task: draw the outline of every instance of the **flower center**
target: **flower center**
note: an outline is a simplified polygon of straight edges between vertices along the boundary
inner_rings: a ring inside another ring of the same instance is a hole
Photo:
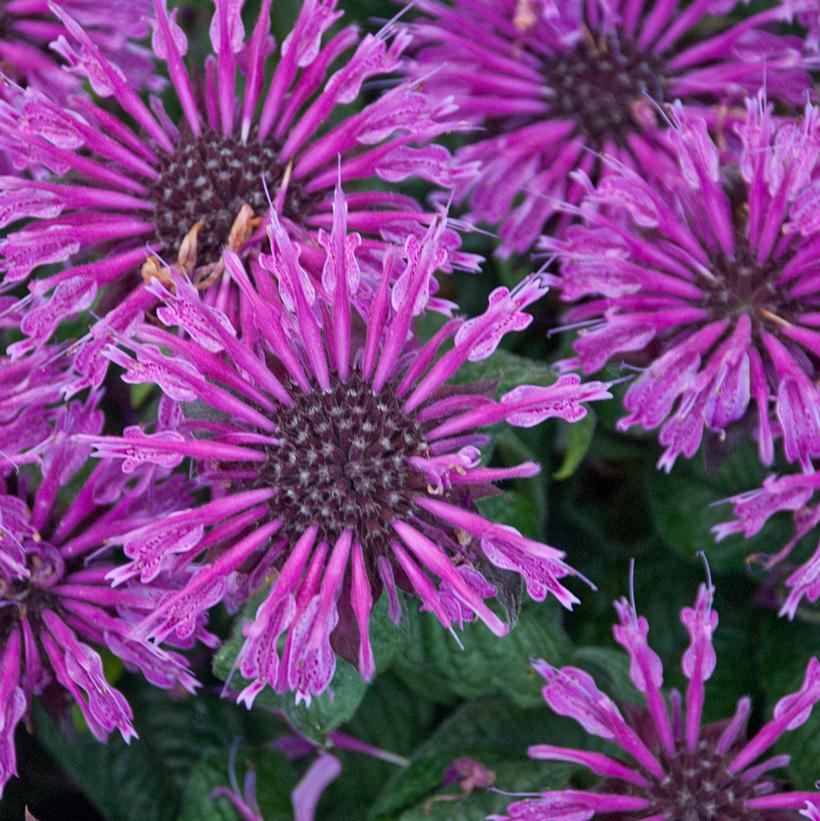
[[[26,538],[25,544],[27,577],[13,572],[9,566],[0,567],[0,640],[4,639],[10,629],[17,621],[17,610],[25,610],[28,615],[35,613],[50,597],[48,591],[63,578],[65,567],[62,556],[56,548],[45,542],[32,542]]]
[[[413,508],[413,496],[426,488],[424,477],[408,463],[408,458],[425,453],[426,443],[421,428],[403,413],[400,401],[389,384],[374,396],[370,384],[352,373],[346,382],[337,381],[329,392],[293,393],[294,407],[280,409],[275,418],[280,445],[267,448],[268,456],[254,487],[275,487],[278,492],[274,502],[277,517],[285,520],[285,538],[298,537],[311,523],[319,526],[319,538],[333,543],[346,528],[352,528],[354,540],[360,541],[369,557],[385,552],[394,536],[390,523],[393,519],[409,517]]]
[[[647,797],[655,801],[652,811],[680,821],[713,821],[735,819],[739,821],[761,821],[765,816],[745,808],[745,801],[756,796],[755,781],[745,781],[737,775],[728,772],[726,766],[731,757],[717,751],[715,741],[701,739],[695,751],[690,753],[685,747],[673,758],[663,758],[667,776],[661,781],[653,779],[652,787],[647,789]]]
[[[714,279],[699,283],[707,295],[706,304],[717,318],[729,318],[735,320],[747,313],[755,329],[766,325],[768,330],[776,332],[787,323],[794,323],[804,309],[799,300],[790,297],[777,281],[783,262],[769,259],[761,263],[750,248],[746,234],[745,217],[741,217],[736,224],[734,241],[735,253],[731,259],[721,252],[713,253],[710,271]]]
[[[175,252],[186,235],[198,222],[203,224],[197,240],[198,264],[203,265],[218,261],[223,247],[227,244],[231,229],[243,205],[249,204],[256,215],[267,209],[267,200],[262,183],[263,176],[273,197],[283,178],[285,170],[279,160],[279,146],[273,139],[260,143],[253,132],[244,144],[231,134],[227,136],[207,127],[198,138],[183,130],[171,154],[161,155],[159,166],[160,176],[150,189],[150,198],[154,203],[154,217],[157,239],[167,251]],[[298,187],[290,183],[285,209],[287,216],[296,217],[310,204]]]
[[[546,82],[549,89],[551,109],[556,116],[574,120],[579,131],[583,132],[592,146],[601,150],[609,140],[623,147],[628,144],[628,136],[639,129],[636,119],[636,106],[644,106],[648,104],[647,95],[658,103],[664,99],[663,61],[651,53],[640,51],[632,40],[614,33],[609,35],[599,35],[597,40],[590,34],[569,51],[544,64]]]

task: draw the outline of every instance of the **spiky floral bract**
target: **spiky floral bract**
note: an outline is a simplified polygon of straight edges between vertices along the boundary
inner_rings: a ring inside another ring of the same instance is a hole
[[[693,608],[682,608],[680,618],[691,639],[682,659],[682,670],[688,681],[684,703],[679,691],[672,691],[667,703],[662,692],[664,667],[648,643],[649,623],[625,597],[614,603],[619,621],[613,628],[614,638],[629,653],[631,682],[644,695],[646,710],[624,704],[628,718],[583,669],[571,667],[556,668],[541,660],[533,662],[536,670],[547,680],[542,694],[553,712],[575,719],[589,734],[604,738],[621,748],[631,760],[628,764],[604,754],[546,744],[530,746],[529,755],[533,759],[577,763],[605,779],[597,790],[554,790],[510,805],[505,816],[491,816],[497,821],[586,821],[592,817],[662,821],[779,821],[791,817],[798,821],[798,812],[808,805],[820,809],[820,792],[788,791],[769,771],[788,765],[789,755],[777,755],[755,763],[783,734],[804,725],[820,695],[820,663],[816,657],[809,661],[801,689],[779,700],[771,717],[749,741],[745,729],[753,706],[748,696],[740,699],[732,719],[703,725],[702,718],[707,683],[718,661],[711,639],[718,624],[711,585],[701,585]]]
[[[586,225],[571,227],[564,240],[544,239],[544,245],[560,253],[562,300],[584,302],[568,312],[567,321],[584,325],[573,345],[577,356],[564,364],[592,374],[609,362],[636,354],[635,364],[647,366],[626,392],[620,430],[639,424],[649,431],[661,426],[659,438],[665,450],[658,465],[669,471],[680,454],[688,458],[696,452],[707,429],[722,437],[728,428],[756,410],[756,435],[761,462],[772,463],[775,436],[781,436],[786,459],[806,465],[820,450],[820,398],[813,379],[820,351],[818,330],[820,239],[817,171],[820,154],[820,122],[817,109],[809,104],[802,119],[779,121],[761,96],[747,102],[747,116],[737,127],[739,153],[724,157],[708,134],[705,121],[676,105],[672,111],[676,123],[667,133],[679,166],[675,173],[649,178],[617,164],[596,188],[590,188],[581,209]]]
[[[418,230],[432,218],[410,197],[383,189],[381,181],[395,183],[412,176],[449,187],[457,173],[447,149],[430,143],[437,135],[454,128],[449,100],[434,104],[410,82],[396,85],[354,114],[345,107],[359,98],[363,82],[395,70],[409,37],[390,24],[376,34],[361,37],[354,26],[328,33],[341,14],[334,0],[306,0],[275,58],[270,36],[272,3],[264,0],[250,35],[246,37],[241,16],[242,2],[217,0],[209,31],[212,52],[201,66],[186,66],[187,38],[162,0],[154,0],[153,50],[166,66],[182,117],[175,123],[157,98],[145,105],[118,64],[104,55],[85,29],[64,9],[54,6],[69,35],[62,51],[73,66],[88,77],[95,96],[70,110],[32,88],[18,93],[1,109],[2,142],[21,166],[47,170],[40,180],[0,177],[0,227],[28,219],[0,242],[4,287],[10,290],[46,264],[69,263],[58,273],[32,281],[21,329],[27,338],[10,347],[14,356],[45,343],[65,317],[88,308],[103,285],[110,287],[104,306],[110,313],[76,363],[93,386],[103,379],[100,336],[125,329],[129,321],[154,300],[135,273],[169,279],[168,266],[181,265],[211,302],[238,311],[229,298],[236,293],[229,277],[222,279],[222,247],[250,251],[270,192],[282,223],[302,241],[307,264],[322,259],[315,233],[330,224],[332,192],[340,164],[342,178],[358,188],[350,197],[350,224],[363,233],[363,256],[379,258],[390,232]],[[472,264],[472,257],[455,253],[459,237],[448,231],[452,263]]]
[[[301,249],[273,214],[270,256],[262,256],[252,283],[235,254],[226,255],[227,268],[240,285],[248,308],[240,331],[200,298],[194,287],[180,278],[157,314],[164,323],[186,331],[186,338],[150,324],[135,325],[133,338],[108,354],[125,369],[126,382],[155,381],[167,395],[189,407],[185,441],[94,438],[99,455],[138,461],[190,456],[213,497],[206,505],[181,510],[134,533],[125,548],[134,561],[117,573],[119,580],[138,575],[147,583],[164,565],[199,567],[188,586],[162,603],[140,628],[143,636],[187,635],[196,617],[227,595],[234,604],[269,584],[269,593],[246,630],[237,668],[252,682],[239,696],[248,706],[266,685],[308,701],[328,687],[336,664],[331,642],[369,678],[375,672],[368,625],[373,602],[385,589],[394,621],[399,619],[398,588],[413,592],[447,629],[477,615],[499,636],[508,629],[483,600],[497,593],[484,572],[493,566],[521,574],[532,597],[542,601],[550,592],[567,607],[578,600],[560,581],[575,573],[559,551],[486,519],[475,510],[474,500],[492,491],[493,481],[534,475],[539,467],[529,462],[511,468],[481,465],[481,448],[489,439],[477,429],[502,422],[528,427],[552,416],[575,422],[586,414],[584,402],[609,397],[606,385],[566,375],[549,387],[522,385],[495,400],[493,384],[450,385],[464,363],[488,358],[507,332],[525,328],[532,318],[523,310],[547,290],[543,277],[533,274],[514,289],[496,288],[485,313],[472,319],[451,318],[425,345],[415,344],[411,323],[425,308],[435,272],[448,255],[442,244],[444,219],[435,221],[421,240],[412,235],[385,258],[379,289],[361,317],[350,306],[359,285],[358,233],[348,233],[348,207],[340,189],[336,190],[332,233],[319,235],[326,255],[320,287],[313,286],[300,262]]]
[[[139,670],[150,683],[163,688],[183,687],[192,692],[197,684],[180,654],[134,639],[133,628],[174,587],[171,581],[112,589],[106,576],[117,566],[112,549],[119,536],[191,498],[181,477],[162,479],[162,468],[149,466],[135,486],[127,487],[119,463],[100,462],[83,482],[80,472],[86,462],[89,448],[74,441],[73,436],[99,433],[103,420],[96,393],[84,401],[61,404],[50,433],[32,452],[25,454],[28,464],[14,472],[0,472],[0,757],[0,790],[16,772],[15,727],[30,710],[33,697],[40,696],[48,706],[60,710],[69,703],[76,702],[94,736],[103,741],[115,729],[127,741],[136,736],[131,709],[123,695],[106,681],[98,647],[105,647],[129,668]],[[212,639],[200,629],[198,634],[207,641]],[[70,493],[67,504],[60,500]]]
[[[763,560],[765,568],[771,569],[789,557],[799,542],[816,528],[820,520],[820,500],[814,501],[814,494],[820,486],[820,473],[812,473],[781,476],[769,475],[760,488],[736,495],[727,500],[733,505],[735,520],[717,525],[712,529],[718,541],[736,533],[741,533],[748,538],[760,532],[769,519],[777,513],[792,512],[795,534],[778,552],[772,555],[754,557]],[[786,577],[785,584],[789,591],[779,613],[793,619],[804,597],[812,604],[820,597],[820,543],[811,557],[797,567]]]
[[[56,101],[64,102],[70,93],[82,91],[82,75],[72,68],[63,66],[59,58],[65,47],[66,28],[50,8],[48,0],[3,0],[0,10],[0,60],[5,77],[23,87],[29,87],[46,93]],[[147,37],[150,30],[146,19],[151,9],[151,0],[110,0],[104,4],[89,0],[60,0],[59,6],[79,22],[102,53],[118,62],[135,88],[160,91],[166,83],[155,71],[151,51],[137,42]],[[0,86],[0,97],[6,94],[6,83]]]
[[[667,124],[655,106],[679,99],[717,124],[744,94],[754,94],[764,83],[772,100],[802,106],[811,85],[804,42],[798,37],[777,34],[777,22],[790,19],[808,2],[773,3],[766,9],[734,23],[727,15],[737,2],[598,0],[415,0],[413,5],[431,17],[413,20],[414,51],[409,73],[423,79],[431,94],[456,95],[461,114],[476,125],[475,138],[458,154],[467,162],[481,161],[481,173],[459,185],[457,191],[469,199],[471,218],[500,226],[500,254],[529,251],[564,199],[575,203],[583,191],[568,175],[577,168],[596,180],[609,171],[599,160],[599,152],[609,153],[634,171],[671,165],[663,133]],[[567,222],[566,215],[552,226],[561,233]]]

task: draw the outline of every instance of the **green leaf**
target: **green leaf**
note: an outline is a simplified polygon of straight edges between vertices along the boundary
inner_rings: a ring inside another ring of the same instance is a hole
[[[358,671],[345,660],[337,657],[335,673],[328,691],[313,699],[310,705],[296,704],[293,693],[276,693],[267,687],[258,697],[256,703],[268,709],[284,711],[297,728],[308,738],[318,743],[323,743],[326,735],[353,717],[366,693],[368,686]],[[382,597],[373,609],[370,620],[370,633],[377,670],[385,670],[405,644],[408,636],[407,627],[402,625],[396,626],[389,620],[386,597]],[[233,674],[230,685],[237,690],[243,688],[247,683],[234,668],[236,658],[243,644],[242,627],[244,621],[252,619],[259,602],[255,602],[248,605],[237,620],[232,634],[216,654],[213,665],[215,675],[224,681]]]
[[[436,707],[434,702],[406,686],[392,671],[379,676],[369,689],[360,709],[350,723],[344,727],[346,731],[367,742],[388,751],[402,755],[409,755],[424,739],[434,724]]]
[[[410,755],[430,734],[437,720],[435,704],[409,688],[390,672],[379,676],[368,690],[360,708],[351,722],[343,727],[343,732],[396,756],[396,760],[389,762],[361,753],[334,748],[332,752],[342,763],[343,775],[332,783],[325,794],[317,811],[317,817],[325,821],[346,821],[363,818],[363,808],[372,804],[387,782],[401,764],[402,757]]]
[[[700,459],[687,460],[679,459],[669,477],[648,475],[648,493],[657,529],[670,546],[684,555],[692,557],[700,550],[706,551],[714,570],[742,569],[743,558],[756,552],[774,552],[790,538],[788,517],[776,517],[756,536],[746,540],[742,535],[730,537],[716,546],[711,529],[715,524],[733,519],[731,504],[714,504],[732,495],[760,487],[767,470],[761,466],[753,442],[748,442],[733,452],[718,472],[708,475]]]
[[[84,727],[69,738],[41,708],[33,710],[37,738],[54,757],[78,782],[87,796],[110,821],[143,821],[147,818],[170,819],[175,817],[191,767],[205,751],[226,749],[232,738],[240,732],[239,714],[233,706],[202,694],[175,702],[163,691],[144,686],[128,696],[135,713],[135,726],[141,737],[127,746],[119,736],[112,736],[107,745],[97,742]]]
[[[245,776],[250,770],[254,773],[256,798],[260,809],[266,821],[290,821],[293,816],[291,793],[298,782],[298,777],[293,767],[283,754],[269,746],[243,746],[237,750],[235,779],[241,790],[245,782]],[[210,794],[215,788],[230,785],[228,755],[225,751],[218,753],[213,752],[202,756],[190,772],[185,791],[183,805],[177,821],[234,821],[239,817],[233,805],[228,798],[222,796],[211,799]]]
[[[415,806],[402,812],[396,817],[396,821],[485,821],[488,815],[495,813],[502,814],[508,805],[517,799],[482,790],[477,790],[466,796],[460,790],[457,783],[445,787],[433,788],[430,795]],[[529,792],[565,786],[566,779],[560,771],[554,773],[552,767],[545,768],[542,762],[529,761],[524,758],[520,761],[505,761],[493,763],[492,771],[495,775],[496,783],[502,785],[505,792]]]
[[[493,522],[509,525],[513,527],[529,538],[539,539],[543,530],[544,508],[538,506],[530,497],[520,490],[511,488],[502,495],[486,497],[478,501],[477,507],[482,516]]]
[[[482,763],[496,774],[496,786],[508,791],[560,788],[566,784],[572,768],[568,765],[529,761],[526,756],[527,746],[558,737],[570,744],[581,738],[581,732],[574,723],[555,715],[542,705],[539,709],[522,709],[500,698],[477,700],[460,706],[412,756],[410,766],[396,773],[371,809],[369,818],[380,820],[421,821],[426,818],[483,820],[488,812],[501,812],[512,799],[479,790],[463,800],[440,800],[445,796],[456,796],[460,793],[458,785],[443,786],[444,773],[456,758],[468,757]]]
[[[407,684],[429,698],[446,703],[461,698],[473,698],[502,693],[518,705],[533,706],[541,703],[539,679],[529,663],[532,656],[542,657],[556,665],[565,664],[570,652],[570,644],[561,627],[560,609],[556,602],[549,602],[526,605],[522,608],[518,622],[507,636],[500,638],[494,635],[480,622],[467,623],[459,637],[464,649],[460,649],[453,636],[441,626],[432,614],[412,612],[403,614],[409,624],[411,638],[408,648],[396,661],[394,669]]]
[[[547,385],[553,384],[557,379],[555,371],[543,362],[526,358],[499,347],[488,359],[475,362],[466,362],[453,378],[453,382],[462,384],[485,380],[497,380],[499,384],[499,392],[503,394],[522,384]]]
[[[557,480],[565,480],[574,474],[586,455],[592,443],[597,421],[597,416],[594,411],[589,410],[585,418],[566,427],[567,444],[561,466],[552,476]]]

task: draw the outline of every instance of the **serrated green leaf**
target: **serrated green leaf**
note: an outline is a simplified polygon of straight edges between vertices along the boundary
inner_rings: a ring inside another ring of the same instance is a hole
[[[459,647],[452,635],[429,613],[406,613],[411,639],[408,647],[394,665],[394,669],[406,683],[428,697],[445,703],[460,698],[475,698],[502,693],[515,703],[524,706],[538,705],[542,702],[537,677],[530,664],[530,657],[542,657],[557,665],[565,663],[570,654],[570,644],[562,629],[559,608],[555,602],[526,605],[522,608],[518,622],[508,635],[501,638],[494,635],[481,623],[468,623],[459,637],[464,649]]]
[[[216,797],[212,799],[209,796],[212,790],[228,783],[228,777],[223,756],[212,753],[201,758],[191,771],[178,821],[238,821],[240,816],[227,797]]]
[[[337,657],[335,673],[328,691],[313,699],[310,705],[296,704],[293,693],[276,693],[267,687],[257,698],[257,703],[267,709],[284,711],[297,728],[308,738],[318,743],[323,743],[326,735],[354,716],[366,692],[368,686],[358,671],[345,660]],[[370,620],[370,633],[377,670],[386,670],[407,641],[408,634],[406,625],[395,626],[389,619],[386,598],[382,597],[373,609]],[[231,636],[215,655],[213,666],[215,675],[224,681],[233,674],[231,684],[234,689],[241,689],[247,683],[234,668],[236,658],[243,644],[242,627],[244,621],[252,619],[259,602],[248,605],[238,619]]]
[[[367,742],[383,749],[403,756],[411,753],[424,739],[433,726],[436,708],[435,703],[408,687],[391,672],[379,676],[369,689],[360,709],[350,723],[346,725],[344,730]]]
[[[396,817],[396,821],[485,821],[488,815],[495,813],[503,813],[507,806],[517,799],[478,789],[465,797],[456,784],[436,790],[427,798],[415,806],[402,812]],[[492,767],[497,782],[507,792],[532,792],[540,789],[559,788],[566,784],[564,774],[542,766],[543,762],[523,760],[494,763]]]
[[[496,786],[509,791],[557,788],[566,784],[572,768],[566,765],[529,761],[525,754],[529,745],[559,737],[571,744],[582,736],[576,724],[551,713],[542,703],[540,709],[521,709],[501,698],[477,700],[460,706],[413,755],[409,767],[394,774],[370,812],[370,818],[382,821],[398,818],[408,821],[425,818],[482,820],[488,812],[499,812],[510,802],[510,798],[478,791],[462,801],[430,800],[459,794],[458,785],[443,787],[444,773],[454,760],[461,757],[473,758],[496,773]]]
[[[389,672],[379,676],[369,689],[353,720],[341,730],[347,734],[396,756],[395,760],[389,762],[361,753],[334,748],[333,753],[341,760],[344,774],[330,785],[317,811],[317,817],[325,821],[346,821],[363,817],[363,807],[370,806],[402,761],[402,757],[410,755],[429,735],[435,725],[436,717],[436,705],[405,685]]]

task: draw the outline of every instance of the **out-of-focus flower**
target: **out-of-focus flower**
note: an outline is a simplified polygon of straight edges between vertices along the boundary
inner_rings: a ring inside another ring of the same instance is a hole
[[[82,90],[82,75],[75,69],[63,69],[58,56],[65,50],[67,29],[50,9],[48,0],[4,0],[0,13],[0,71],[15,84],[45,92],[55,101],[64,102],[69,93]],[[127,75],[132,86],[137,89],[161,90],[166,82],[154,72],[154,61],[150,51],[136,42],[148,36],[150,29],[146,19],[151,10],[151,0],[110,0],[103,4],[90,0],[60,0],[58,5],[82,25],[99,50],[110,59],[114,59]],[[1,83],[0,98],[7,93],[7,83]]]
[[[786,791],[770,771],[788,765],[789,755],[777,755],[754,764],[785,733],[804,725],[820,695],[820,663],[816,657],[809,661],[801,688],[777,702],[771,719],[750,739],[746,740],[746,726],[752,707],[749,697],[740,698],[735,715],[730,720],[701,725],[706,683],[718,663],[711,637],[718,624],[711,586],[701,585],[693,608],[682,608],[680,618],[691,639],[682,659],[682,670],[688,681],[684,704],[679,692],[671,692],[668,707],[662,692],[663,664],[647,643],[649,624],[625,598],[614,603],[620,622],[613,627],[615,639],[630,654],[630,679],[646,700],[646,711],[629,710],[630,722],[587,672],[570,666],[558,669],[539,659],[533,666],[548,681],[542,692],[547,703],[556,713],[575,719],[586,731],[618,745],[631,760],[628,764],[599,753],[544,744],[529,747],[530,758],[579,764],[605,779],[597,791],[567,789],[548,791],[510,805],[505,816],[491,816],[497,821],[585,821],[596,816],[674,821],[685,819],[725,819],[773,821],[788,817],[783,811],[820,808],[820,792]]]
[[[18,468],[22,464],[37,462],[39,446],[50,438],[56,422],[63,414],[62,403],[64,394],[76,381],[70,370],[70,361],[56,346],[47,346],[15,361],[0,355],[0,476]]]
[[[37,476],[27,468],[0,478],[0,748],[0,789],[16,771],[14,736],[16,726],[29,709],[33,696],[48,695],[45,688],[61,686],[79,707],[93,735],[102,741],[115,729],[128,741],[135,736],[130,707],[122,694],[106,681],[100,655],[92,645],[104,646],[129,668],[139,670],[150,683],[166,689],[181,686],[192,692],[196,685],[181,654],[135,640],[132,634],[134,626],[157,606],[172,587],[169,582],[111,588],[106,576],[117,566],[107,545],[116,544],[118,537],[186,502],[191,496],[176,476],[142,491],[125,488],[119,466],[100,462],[65,507],[58,499],[86,462],[89,448],[71,440],[75,434],[98,434],[103,422],[95,396],[82,403],[72,402],[62,406],[48,440],[39,447]],[[198,635],[208,641],[212,639],[199,628]]]
[[[801,539],[815,529],[820,521],[820,500],[812,499],[820,486],[820,474],[813,472],[808,474],[789,475],[780,477],[773,475],[767,477],[761,488],[736,495],[727,500],[733,505],[735,520],[717,525],[712,529],[718,541],[736,533],[741,533],[748,538],[759,532],[770,518],[778,512],[792,511],[796,535],[774,555],[762,557],[766,568],[772,568],[788,557]],[[780,614],[793,618],[803,598],[814,604],[820,596],[820,544],[813,555],[786,578],[785,585],[790,591],[780,610]]]
[[[147,323],[134,327],[134,336],[108,355],[124,368],[126,382],[154,381],[172,400],[198,404],[180,426],[181,442],[158,435],[92,438],[100,455],[125,459],[127,465],[190,457],[200,469],[200,480],[214,489],[211,503],[179,511],[132,534],[125,551],[134,559],[118,575],[150,581],[163,565],[199,565],[191,583],[162,603],[140,628],[143,636],[187,635],[197,616],[226,596],[239,603],[255,589],[269,585],[271,590],[246,629],[237,669],[252,682],[239,696],[249,706],[266,684],[307,701],[327,688],[336,666],[331,637],[367,679],[375,672],[368,625],[373,601],[385,590],[394,621],[401,616],[397,588],[413,591],[446,628],[477,615],[499,636],[508,629],[483,600],[497,593],[481,571],[492,566],[521,573],[531,596],[542,601],[550,592],[567,607],[578,600],[559,580],[575,574],[559,551],[477,514],[473,501],[491,491],[494,481],[535,475],[539,467],[531,462],[504,469],[481,465],[482,427],[504,422],[526,428],[553,416],[576,422],[586,414],[585,402],[609,397],[606,385],[566,375],[550,386],[522,385],[495,400],[493,383],[450,384],[465,362],[487,359],[507,332],[524,329],[532,319],[524,309],[547,290],[542,276],[531,275],[513,290],[495,289],[485,313],[473,319],[452,318],[424,345],[413,344],[412,322],[426,307],[434,273],[448,255],[441,242],[444,220],[434,222],[420,242],[415,236],[386,256],[379,289],[361,317],[350,306],[361,280],[357,257],[360,235],[348,232],[348,207],[340,188],[336,190],[332,232],[319,234],[326,254],[320,289],[313,286],[300,262],[301,249],[273,214],[270,256],[263,255],[252,284],[235,254],[226,254],[227,269],[241,286],[248,307],[240,334],[223,313],[205,304],[194,287],[180,278],[157,313],[162,322],[186,332],[186,338]]]
[[[430,16],[412,22],[415,50],[408,71],[424,82],[431,95],[456,95],[461,115],[477,125],[475,140],[459,152],[465,161],[482,163],[481,173],[459,185],[458,193],[469,197],[472,218],[500,225],[500,254],[530,250],[563,199],[576,203],[583,190],[568,176],[576,168],[596,179],[610,171],[598,158],[603,151],[636,172],[670,166],[660,104],[678,99],[705,115],[716,127],[731,111],[731,105],[765,85],[772,100],[802,106],[811,87],[809,68],[814,62],[801,38],[777,35],[777,24],[810,7],[816,0],[771,3],[771,7],[734,22],[727,16],[737,1],[707,2],[602,0],[417,0],[412,4]]]
[[[543,241],[562,256],[561,297],[568,301],[585,300],[567,314],[567,321],[585,326],[573,345],[577,356],[564,364],[592,374],[617,357],[636,352],[638,364],[650,362],[626,393],[624,403],[629,414],[618,423],[622,430],[638,424],[649,430],[661,426],[659,440],[666,449],[658,465],[669,471],[680,453],[689,458],[696,452],[706,429],[722,434],[756,407],[759,458],[768,465],[773,459],[775,435],[781,435],[786,458],[805,465],[820,452],[820,397],[814,381],[820,347],[818,324],[820,297],[820,222],[817,218],[820,187],[816,174],[820,152],[820,119],[816,108],[808,105],[801,120],[778,121],[762,97],[747,101],[747,116],[736,128],[741,143],[738,156],[723,161],[704,120],[675,105],[675,125],[667,133],[679,164],[677,173],[651,179],[618,165],[587,196],[581,209],[587,224],[570,228],[565,239]]]
[[[469,797],[476,789],[488,789],[494,785],[496,778],[496,773],[477,760],[467,757],[460,757],[451,762],[445,771],[443,781],[445,787],[455,784],[461,789],[459,793],[439,793],[428,798],[424,804],[424,814],[430,814],[434,804],[442,802],[457,801],[462,801]]]
[[[252,248],[270,193],[282,223],[302,241],[306,264],[322,261],[317,229],[330,227],[332,192],[340,166],[342,179],[358,187],[349,199],[351,225],[364,234],[362,255],[380,260],[385,238],[395,231],[422,233],[432,217],[411,198],[383,188],[383,181],[394,183],[412,176],[450,187],[458,173],[447,150],[430,142],[441,133],[459,127],[448,115],[454,107],[448,100],[434,104],[412,83],[397,84],[354,114],[344,107],[359,98],[363,82],[393,72],[410,36],[391,25],[361,37],[354,26],[324,37],[341,15],[334,0],[305,0],[292,30],[278,50],[278,59],[270,36],[271,0],[264,0],[252,32],[246,37],[241,16],[242,2],[218,0],[209,29],[212,52],[201,66],[186,67],[187,38],[162,0],[155,0],[152,49],[165,64],[183,117],[175,123],[157,98],[145,105],[122,68],[101,51],[87,30],[62,7],[54,7],[68,33],[61,51],[73,69],[87,76],[96,97],[77,101],[74,111],[34,89],[19,90],[0,110],[0,141],[21,168],[40,169],[37,180],[8,176],[0,178],[0,227],[27,220],[0,241],[0,264],[8,290],[45,265],[68,263],[59,273],[32,281],[21,328],[27,338],[9,348],[13,356],[43,344],[65,317],[90,307],[98,290],[108,284],[107,318],[95,328],[96,338],[123,331],[130,320],[154,300],[136,274],[170,280],[169,266],[182,267],[210,302],[236,312],[229,276],[223,279],[222,250]],[[101,381],[100,339],[94,338],[76,365],[94,386]],[[457,254],[458,236],[447,232],[452,264],[473,265],[473,257]]]
[[[329,752],[322,750],[317,755],[292,793],[292,801],[294,812],[294,821],[314,821],[318,804],[326,788],[341,774],[342,768],[341,762]]]

